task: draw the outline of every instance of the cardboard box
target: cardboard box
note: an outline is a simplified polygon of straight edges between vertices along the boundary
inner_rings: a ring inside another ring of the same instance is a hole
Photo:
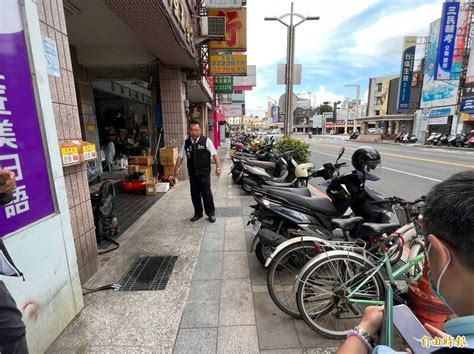
[[[153,169],[152,166],[139,166],[139,168],[138,172],[141,172],[145,174],[147,180],[154,177],[153,173]]]
[[[134,157],[129,157],[128,162],[129,165],[135,165],[148,166],[152,166],[153,164],[153,156],[132,156]]]
[[[175,166],[178,155],[178,148],[172,147],[166,147],[160,149],[160,163],[165,166]]]
[[[130,175],[134,173],[139,172],[139,170],[140,166],[138,165],[129,165],[128,168],[128,175]]]
[[[160,193],[167,192],[170,188],[170,184],[168,183],[157,183],[157,192]]]
[[[157,191],[157,185],[154,179],[148,179],[146,183],[146,195],[153,196],[151,195],[156,195]]]
[[[173,165],[174,166],[169,166],[165,165],[164,168],[164,176],[173,176],[174,174],[174,170],[175,166]]]

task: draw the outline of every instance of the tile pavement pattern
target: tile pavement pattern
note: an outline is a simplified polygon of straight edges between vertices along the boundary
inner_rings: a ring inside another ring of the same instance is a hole
[[[268,293],[266,283],[266,271],[257,260],[254,254],[249,254],[252,240],[252,231],[246,224],[252,209],[248,207],[254,199],[241,191],[240,187],[235,185],[226,173],[230,170],[230,161],[226,159],[223,169],[224,173],[219,180],[215,197],[216,209],[223,215],[232,215],[219,217],[215,223],[206,226],[186,306],[181,321],[174,349],[176,353],[334,353],[342,342],[325,338],[314,332],[302,321],[293,319],[282,312],[274,305]],[[232,213],[225,213],[224,208],[231,209]],[[239,214],[234,213],[238,208]]]

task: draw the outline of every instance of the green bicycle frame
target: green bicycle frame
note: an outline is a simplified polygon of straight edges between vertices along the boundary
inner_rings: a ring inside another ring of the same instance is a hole
[[[415,265],[421,262],[425,257],[424,253],[422,253],[410,260],[404,265],[398,269],[393,273],[388,255],[384,255],[384,262],[375,267],[369,276],[362,281],[347,297],[350,301],[354,303],[358,303],[370,305],[383,305],[385,302],[374,300],[358,299],[352,297],[373,278],[375,274],[379,272],[382,267],[385,266],[388,274],[390,283],[393,285],[395,284],[395,279],[401,274],[405,273],[409,269]]]
[[[389,257],[386,253],[384,256],[383,262],[374,268],[370,275],[353,290],[347,297],[350,302],[355,303],[369,305],[385,305],[384,313],[385,321],[384,333],[382,333],[383,339],[382,337],[383,344],[389,347],[392,347],[393,341],[393,287],[395,284],[395,279],[401,274],[403,274],[413,266],[421,262],[425,258],[425,254],[422,253],[410,260],[404,265],[394,272],[392,270]],[[384,265],[387,270],[389,281],[385,283],[386,287],[385,301],[371,300],[360,299],[352,298],[363,286],[379,272]]]

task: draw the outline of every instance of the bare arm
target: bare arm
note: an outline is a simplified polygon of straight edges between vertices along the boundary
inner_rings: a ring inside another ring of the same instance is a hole
[[[177,158],[176,164],[174,170],[174,176],[177,176],[179,172],[179,169],[182,163],[183,159],[179,156]]]
[[[216,175],[219,176],[220,176],[221,172],[220,160],[218,156],[218,154],[214,154],[216,155],[213,155],[213,158],[215,162],[216,166]]]

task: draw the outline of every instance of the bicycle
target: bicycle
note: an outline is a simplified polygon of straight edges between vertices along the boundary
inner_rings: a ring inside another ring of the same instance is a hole
[[[401,295],[407,290],[408,285],[402,289],[396,281],[411,268],[423,261],[425,257],[424,252],[409,260],[397,270],[393,271],[388,250],[388,244],[392,241],[398,242],[399,247],[403,247],[399,235],[390,235],[381,245],[382,258],[377,259],[362,247],[347,243],[338,245],[338,249],[321,253],[306,264],[299,274],[295,282],[297,288],[296,297],[297,306],[301,316],[308,326],[320,334],[330,338],[339,339],[345,338],[347,332],[360,322],[366,306],[373,305],[386,305],[386,322],[387,336],[385,342],[389,347],[392,342],[393,327],[392,320],[392,311],[394,299],[401,303],[405,302]],[[381,275],[383,269],[385,270],[387,279]]]
[[[297,307],[293,289],[294,284],[294,280],[304,265],[321,252],[321,246],[325,245],[325,250],[334,249],[335,244],[328,242],[324,235],[320,237],[300,231],[291,231],[300,235],[299,237],[292,238],[280,245],[268,259],[265,266],[268,268],[267,277],[267,288],[272,299],[278,308],[287,314],[300,320],[301,316]],[[419,233],[415,224],[412,222],[398,229],[395,234],[402,235],[405,243],[410,247],[395,249],[390,250],[390,256],[391,264],[394,265],[401,259],[405,262],[409,259],[414,258],[420,251],[423,244],[420,240]],[[423,199],[420,199],[412,203],[404,201],[400,199],[389,198],[384,202],[391,202],[403,205],[404,209],[407,214],[409,219],[413,220],[419,215],[419,208],[413,208]],[[386,236],[375,237],[375,241],[365,250],[369,253],[377,253],[380,244]],[[409,269],[408,283],[414,282],[421,273],[421,268],[413,267]],[[344,239],[348,240],[347,234]],[[404,249],[409,250],[404,253]]]

